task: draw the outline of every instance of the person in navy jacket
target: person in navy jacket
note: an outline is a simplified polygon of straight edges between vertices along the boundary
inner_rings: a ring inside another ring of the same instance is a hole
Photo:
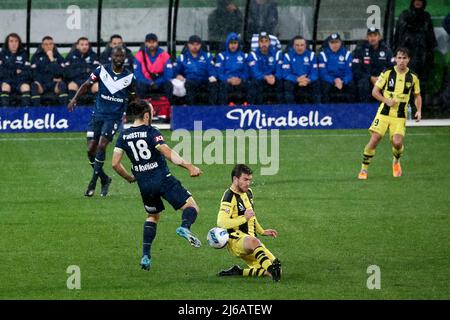
[[[189,39],[186,47],[178,58],[174,72],[176,78],[182,81],[185,81],[186,95],[186,101],[188,105],[198,105],[201,101],[202,92],[207,92],[207,101],[209,105],[213,105],[217,103],[217,97],[218,85],[216,75],[215,64],[212,55],[208,52],[202,49],[202,41],[200,37],[196,35],[192,35]]]
[[[319,55],[319,76],[321,83],[322,102],[326,103],[331,102],[354,102],[354,91],[352,68],[352,54],[344,48],[339,34],[333,32],[325,41],[323,48]]]
[[[88,38],[84,37],[80,37],[77,41],[73,50],[67,55],[65,65],[65,77],[68,82],[68,99],[71,100],[75,95],[80,86],[88,79],[90,75],[100,64],[97,54],[92,50]],[[90,90],[92,94],[96,94],[98,91],[98,84],[94,84]]]
[[[54,43],[53,38],[49,36],[45,36],[42,40],[41,44],[34,55],[32,56],[31,63],[32,78],[33,82],[31,84],[31,101],[33,106],[39,106],[41,103],[40,99],[42,94],[49,92],[55,93],[58,96],[59,104],[64,106],[68,103],[67,84],[63,81],[64,67],[64,59],[58,51]]]
[[[247,54],[242,51],[241,41],[237,33],[230,33],[226,40],[226,50],[220,53],[216,57],[217,76],[219,80],[219,96],[218,101],[220,105],[233,104],[247,104],[247,87],[248,75]]]
[[[315,53],[307,49],[307,44],[305,39],[301,36],[296,36],[292,41],[292,47],[284,54],[283,63],[284,90],[286,102],[289,104],[309,102],[316,103],[320,103],[320,97],[319,78],[317,60]]]
[[[353,53],[353,61],[352,65],[354,80],[355,81],[358,95],[358,101],[365,102],[375,101],[372,95],[372,89],[378,79],[379,75],[387,68],[392,66],[394,61],[392,51],[381,39],[380,30],[374,27],[372,27],[367,30],[367,39],[357,46]]]
[[[259,35],[258,44],[258,48],[249,54],[248,59],[248,65],[250,70],[249,97],[250,103],[254,104],[283,103],[282,70],[282,52],[274,47],[270,45],[270,38],[268,32],[261,32]]]
[[[20,103],[23,106],[30,106],[30,65],[27,53],[22,43],[20,36],[15,33],[11,33],[6,37],[3,49],[0,53],[0,71],[1,93],[1,98],[2,106],[11,106],[10,95],[12,93],[21,94]]]

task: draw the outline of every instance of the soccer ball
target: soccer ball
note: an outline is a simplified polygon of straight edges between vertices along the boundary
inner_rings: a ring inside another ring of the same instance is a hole
[[[218,249],[225,247],[229,238],[229,235],[226,229],[221,228],[217,227],[215,227],[208,231],[207,238],[208,244],[212,247]]]

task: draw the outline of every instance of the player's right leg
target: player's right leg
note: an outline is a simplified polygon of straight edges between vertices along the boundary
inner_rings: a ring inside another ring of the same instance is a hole
[[[160,214],[165,208],[163,202],[159,196],[154,194],[155,190],[150,187],[149,189],[141,189],[141,195],[144,207],[148,215],[148,217],[144,223],[143,230],[143,248],[142,255],[140,263],[141,268],[145,270],[149,270],[151,266],[152,261],[151,250],[152,245],[156,235],[157,229],[157,224],[160,218]]]
[[[101,125],[95,121],[96,120],[92,117],[88,125],[87,134],[86,133],[87,141],[87,155],[89,160],[89,164],[90,164],[93,170],[95,170],[95,157],[97,152],[97,148],[100,137],[101,131]],[[89,183],[86,191],[84,195],[91,198],[94,194],[96,186],[96,180],[91,179]]]
[[[141,268],[148,271],[151,266],[151,247],[154,239],[156,235],[157,228],[157,224],[160,218],[160,213],[155,213],[153,214],[149,214],[148,217],[144,223],[143,236],[143,252],[142,257],[140,263]]]
[[[361,169],[358,175],[358,179],[362,180],[366,180],[368,177],[368,168],[371,162],[371,161],[375,154],[377,146],[382,139],[388,128],[389,124],[387,120],[381,115],[377,114],[369,130],[371,134],[370,140],[364,149],[363,158]]]

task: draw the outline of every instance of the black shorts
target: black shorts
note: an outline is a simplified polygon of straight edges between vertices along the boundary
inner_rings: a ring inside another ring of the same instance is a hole
[[[104,136],[106,138],[111,142],[113,139],[115,134],[119,128],[121,124],[122,120],[118,119],[111,120],[109,119],[95,118],[95,116],[92,116],[87,129],[87,139],[91,140],[92,139],[98,141],[100,138],[100,136]]]
[[[165,208],[161,198],[163,198],[170,203],[175,210],[177,210],[184,206],[187,201],[191,196],[191,193],[187,190],[181,185],[180,181],[171,175],[166,177],[157,185],[143,189],[141,189],[141,194],[144,206],[147,213],[152,214],[162,212]]]

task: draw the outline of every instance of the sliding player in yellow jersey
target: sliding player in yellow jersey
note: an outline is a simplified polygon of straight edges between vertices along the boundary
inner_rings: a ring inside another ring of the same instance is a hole
[[[270,229],[263,229],[256,218],[253,205],[253,194],[249,187],[252,181],[252,171],[247,165],[239,164],[234,167],[231,174],[232,182],[231,187],[225,191],[222,199],[218,216],[217,225],[222,228],[227,229],[229,234],[229,239],[227,245],[227,249],[231,254],[244,260],[249,268],[243,269],[237,265],[233,266],[227,270],[219,272],[218,276],[230,276],[234,275],[247,276],[258,276],[271,275],[274,281],[279,281],[281,278],[281,263],[264,245],[257,237],[256,234],[274,237],[278,234],[276,230]]]
[[[387,69],[380,75],[373,89],[372,94],[381,103],[374,120],[369,130],[372,134],[369,142],[364,149],[364,155],[361,169],[357,178],[365,181],[368,177],[368,168],[372,158],[374,157],[376,148],[389,128],[390,140],[392,144],[393,162],[392,168],[394,177],[398,177],[402,176],[402,171],[400,163],[400,158],[404,150],[404,139],[406,128],[407,107],[412,93],[414,96],[414,102],[417,110],[415,117],[417,122],[421,120],[422,99],[420,93],[420,86],[418,76],[407,67],[411,57],[407,48],[397,48],[395,56],[396,66]]]

